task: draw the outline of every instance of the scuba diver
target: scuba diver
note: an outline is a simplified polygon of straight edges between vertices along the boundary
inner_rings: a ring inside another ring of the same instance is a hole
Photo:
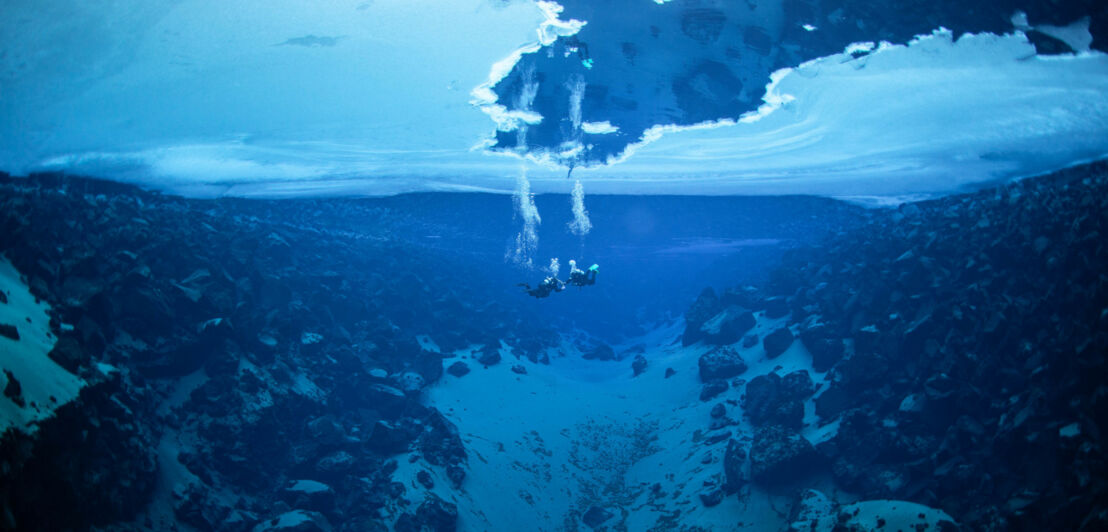
[[[553,276],[547,276],[537,287],[533,288],[527,283],[520,283],[516,286],[522,286],[528,295],[538,298],[544,298],[550,295],[551,292],[559,292],[565,290],[566,286],[564,282]]]
[[[570,276],[566,282],[558,279],[553,275],[547,276],[538,286],[533,288],[528,283],[518,283],[517,286],[523,287],[526,293],[531,296],[538,298],[544,298],[549,296],[553,292],[560,292],[565,290],[568,284],[579,287],[595,284],[599,266],[595,264],[589,267],[588,270],[581,270],[577,268],[575,259],[569,261],[571,270]]]
[[[576,267],[576,261],[571,259],[569,263],[571,269],[568,284],[580,287],[595,284],[599,268],[599,264],[594,264],[585,271],[581,270]]]

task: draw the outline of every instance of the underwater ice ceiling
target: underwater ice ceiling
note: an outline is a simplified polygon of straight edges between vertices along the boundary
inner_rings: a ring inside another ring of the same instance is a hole
[[[512,190],[524,166],[534,192],[569,192],[568,167],[590,192],[623,193],[744,194],[810,193],[846,197],[936,196],[994,180],[1034,174],[1108,155],[1108,10],[1102,2],[956,2],[635,0],[536,2],[525,0],[363,0],[308,3],[285,0],[250,2],[120,0],[94,4],[64,0],[9,0],[0,24],[0,169],[14,174],[58,170],[131,182],[191,195],[387,194],[425,190]]]

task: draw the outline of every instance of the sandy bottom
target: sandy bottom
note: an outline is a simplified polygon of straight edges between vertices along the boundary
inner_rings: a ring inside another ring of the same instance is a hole
[[[741,497],[729,496],[719,506],[705,508],[698,495],[723,482],[723,458],[726,441],[706,446],[711,407],[725,401],[730,419],[742,420],[739,402],[744,387],[736,387],[709,402],[699,401],[698,357],[711,348],[703,346],[680,347],[681,326],[672,326],[614,348],[617,353],[639,344],[650,364],[644,374],[633,378],[630,366],[632,355],[619,362],[585,361],[576,349],[567,345],[551,352],[552,363],[546,366],[519,360],[503,349],[504,362],[486,369],[478,364],[470,352],[460,352],[445,364],[464,359],[473,371],[460,378],[447,375],[428,390],[426,399],[457,425],[469,454],[468,475],[460,495],[450,492],[444,473],[415,457],[413,462],[403,459],[397,476],[409,483],[409,494],[424,489],[413,480],[420,469],[433,473],[436,494],[459,505],[459,530],[565,530],[588,529],[579,519],[593,505],[614,514],[605,526],[630,530],[666,530],[695,525],[711,530],[778,530],[787,524],[786,512],[796,493],[777,496],[749,486]],[[740,377],[747,380],[775,370],[782,374],[806,368],[822,392],[824,375],[812,371],[810,355],[798,340],[787,352],[768,361],[760,344],[740,352],[750,368]],[[814,440],[833,436],[834,424],[819,429],[810,403],[807,408],[805,435]],[[754,332],[762,336],[784,323],[760,317]],[[744,421],[727,428],[739,439],[749,438],[751,427]],[[512,365],[525,366],[527,375],[512,373]],[[665,369],[673,368],[677,374],[665,379]]]

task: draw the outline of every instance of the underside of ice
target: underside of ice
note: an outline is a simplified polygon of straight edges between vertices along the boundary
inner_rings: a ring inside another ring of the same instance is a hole
[[[120,0],[107,6],[48,0],[13,0],[0,21],[0,170],[16,174],[55,170],[110,178],[191,195],[289,196],[331,194],[381,195],[428,190],[514,190],[521,165],[527,168],[532,192],[571,192],[567,169],[593,193],[769,194],[810,193],[833,196],[891,198],[942,195],[986,182],[1034,174],[1108,155],[1108,57],[1103,52],[1103,15],[1083,11],[1084,4],[1015,6],[1002,1],[973,16],[941,1],[920,18],[889,5],[887,13],[858,12],[834,2],[697,5],[686,1],[623,0],[603,9],[586,2],[460,0],[452,2],[343,0],[310,6],[287,0],[266,4]],[[1039,54],[1044,42],[1064,53]]]

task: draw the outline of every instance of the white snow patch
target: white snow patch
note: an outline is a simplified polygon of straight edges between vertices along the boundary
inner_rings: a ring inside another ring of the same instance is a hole
[[[1081,434],[1080,423],[1074,422],[1059,428],[1059,437],[1064,438],[1073,438],[1078,436]]]
[[[48,354],[53,348],[56,340],[49,327],[49,306],[35,298],[21,279],[20,274],[7,258],[0,255],[0,289],[7,297],[7,304],[0,303],[0,323],[14,326],[18,332],[19,341],[0,335],[0,369],[11,373],[20,384],[22,405],[5,396],[0,396],[0,434],[12,429],[31,434],[37,430],[37,423],[53,415],[54,410],[75,398],[86,382],[68,372],[49,358]],[[5,373],[0,372],[0,391],[8,387],[9,379]]]
[[[296,491],[310,494],[326,492],[330,490],[329,486],[320,482],[312,480],[297,480],[287,489],[290,491]]]
[[[844,524],[848,527],[853,527],[864,532],[873,532],[889,530],[939,530],[939,523],[943,521],[955,523],[953,519],[943,511],[912,502],[889,500],[875,500],[860,502],[842,507],[841,512],[850,516]]]

